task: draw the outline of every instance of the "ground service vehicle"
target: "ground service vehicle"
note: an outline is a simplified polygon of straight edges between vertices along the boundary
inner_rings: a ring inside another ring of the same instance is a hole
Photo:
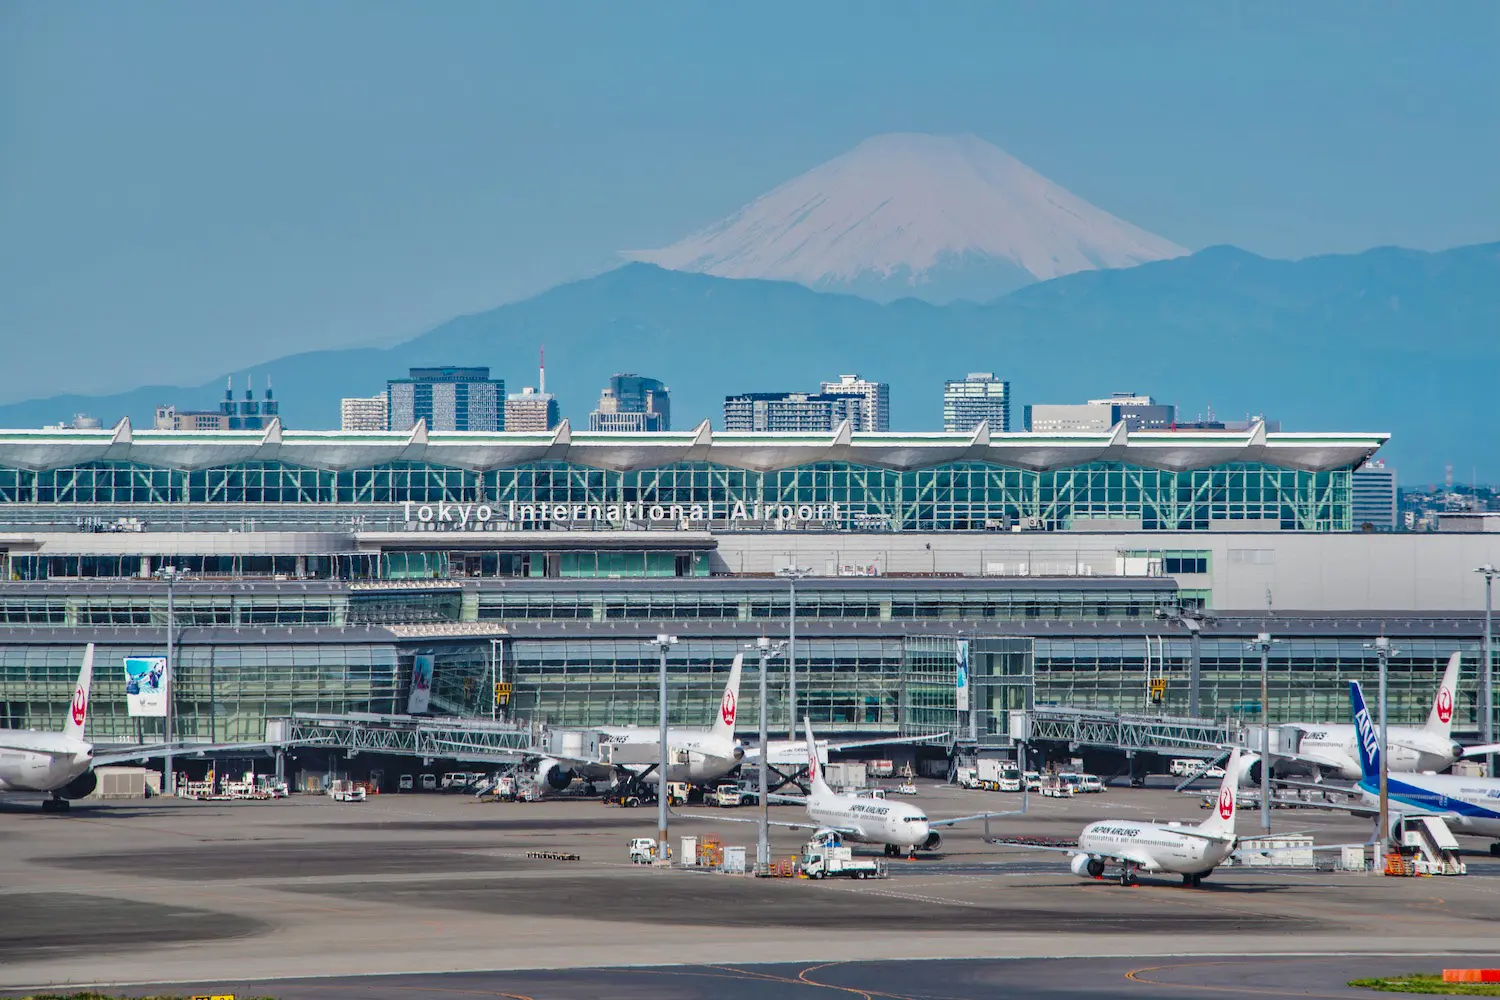
[[[656,839],[640,837],[632,839],[629,843],[629,857],[631,862],[637,864],[650,864],[656,860]]]
[[[705,797],[705,804],[723,808],[732,808],[739,807],[742,803],[742,797],[739,787],[734,784],[721,784]]]
[[[679,805],[686,804],[690,787],[687,782],[668,782],[668,805]]]
[[[1022,788],[1022,772],[1014,766],[1001,767],[997,781],[997,789],[1002,792],[1020,792]]]
[[[420,786],[423,791],[435,791],[437,788],[437,777],[432,774],[422,774],[420,780]]]
[[[1101,793],[1105,791],[1106,787],[1103,781],[1097,776],[1090,774],[1083,774],[1079,776],[1077,791],[1083,793]]]
[[[1171,761],[1169,768],[1169,775],[1175,777],[1184,777],[1192,772],[1201,762],[1197,760],[1188,758],[1178,758]]]
[[[962,767],[957,770],[956,775],[956,783],[959,787],[967,789],[978,789],[980,786],[976,768]]]
[[[412,791],[414,787],[414,777],[410,774],[401,774],[398,780],[398,791]]]
[[[1040,773],[1036,771],[1025,771],[1023,777],[1025,787],[1028,792],[1038,792],[1042,791],[1043,783]]]
[[[851,848],[813,841],[805,844],[799,863],[801,873],[810,878],[840,877],[860,879],[884,877],[887,872],[884,863],[871,859],[854,859]]]

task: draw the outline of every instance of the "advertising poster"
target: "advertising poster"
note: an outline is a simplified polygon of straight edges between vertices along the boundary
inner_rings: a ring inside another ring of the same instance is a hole
[[[959,712],[967,712],[970,708],[970,699],[969,682],[970,678],[969,649],[970,644],[968,640],[959,640],[956,644],[956,707]]]
[[[165,717],[167,701],[166,657],[130,657],[124,659],[124,666],[128,716],[133,717]]]
[[[429,711],[433,670],[433,656],[429,654],[419,654],[414,657],[412,675],[407,710],[408,714],[424,713]]]

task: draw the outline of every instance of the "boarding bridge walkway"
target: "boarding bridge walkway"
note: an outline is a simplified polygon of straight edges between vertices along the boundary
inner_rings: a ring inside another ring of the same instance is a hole
[[[296,713],[288,717],[267,721],[267,742],[288,744],[305,743],[344,751],[351,756],[360,752],[378,753],[435,759],[454,758],[457,751],[519,757],[534,744],[532,730],[501,722],[451,717],[424,717],[360,713],[340,714]]]
[[[1062,742],[1075,749],[1086,747],[1124,751],[1128,753],[1147,752],[1209,760],[1223,755],[1223,747],[1238,741],[1239,730],[1227,722],[1201,718],[1144,715],[1059,707],[1037,707],[1028,714],[1028,742]]]

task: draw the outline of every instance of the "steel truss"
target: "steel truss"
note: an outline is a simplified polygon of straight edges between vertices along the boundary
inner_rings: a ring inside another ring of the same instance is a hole
[[[342,750],[350,754],[368,752],[428,758],[453,758],[458,749],[471,753],[514,754],[531,746],[533,741],[530,729],[485,720],[450,718],[425,718],[357,713],[344,715],[294,713],[291,717],[272,721],[268,728],[274,730],[276,722],[281,722],[287,743],[308,743]]]
[[[1161,717],[1055,707],[1033,709],[1031,713],[1029,740],[1065,742],[1073,746],[1089,746],[1131,751],[1151,751],[1176,753],[1192,756],[1210,756],[1218,753],[1218,748],[1238,741],[1239,732],[1227,722],[1185,717]]]

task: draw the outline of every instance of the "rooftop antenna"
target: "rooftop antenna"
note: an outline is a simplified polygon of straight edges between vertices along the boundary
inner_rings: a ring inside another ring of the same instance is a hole
[[[539,393],[545,394],[545,346],[541,345],[539,351]]]

